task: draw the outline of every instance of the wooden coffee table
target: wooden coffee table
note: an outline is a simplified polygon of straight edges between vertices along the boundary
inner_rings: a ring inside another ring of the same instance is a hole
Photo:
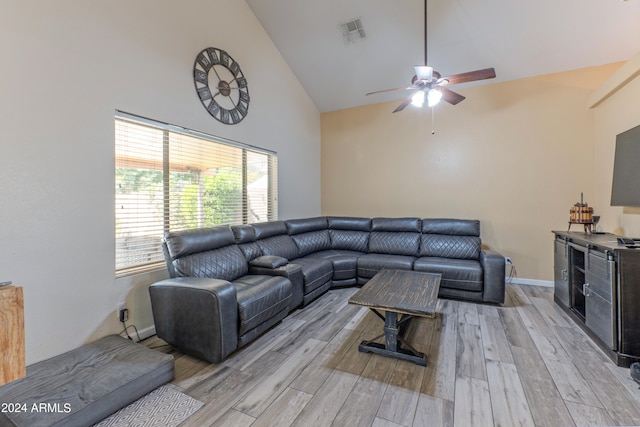
[[[359,352],[370,352],[413,362],[422,366],[427,366],[427,355],[419,352],[406,342],[404,335],[409,322],[414,316],[427,317],[435,317],[435,311],[441,276],[437,274],[409,271],[384,269],[379,272],[349,299],[349,303],[368,307],[385,322],[384,333],[370,340],[363,341],[359,346]],[[373,342],[385,335],[385,344]],[[379,311],[385,311],[384,317]]]

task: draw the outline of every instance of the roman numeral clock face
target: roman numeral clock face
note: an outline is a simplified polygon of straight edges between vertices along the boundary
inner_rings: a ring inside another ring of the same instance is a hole
[[[238,64],[226,51],[211,47],[199,52],[194,65],[194,81],[197,93],[206,110],[217,120],[225,124],[237,124],[247,115],[250,100],[247,82]]]

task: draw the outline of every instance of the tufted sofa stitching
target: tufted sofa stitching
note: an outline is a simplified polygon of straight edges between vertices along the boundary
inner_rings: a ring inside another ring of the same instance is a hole
[[[369,252],[372,253],[389,254],[400,255],[417,256],[419,251],[420,234],[408,232],[372,232],[369,241]]]
[[[367,252],[368,250],[370,232],[344,230],[330,229],[329,233],[332,249],[341,250],[350,250],[362,252]]]
[[[235,245],[230,245],[225,247],[213,250],[198,253],[179,258],[173,261],[173,264],[178,276],[187,277],[216,278],[231,281],[239,277],[248,273],[248,265],[239,248]]]
[[[331,243],[328,231],[326,230],[320,230],[302,233],[291,236],[297,247],[300,256],[305,256],[308,254],[323,250],[327,250],[331,248]]]
[[[257,241],[263,255],[275,255],[283,257],[289,260],[297,259],[299,255],[298,249],[295,243],[288,234],[284,234],[282,235],[277,235],[263,239]]]
[[[481,241],[479,237],[471,236],[448,236],[428,234],[423,234],[421,240],[421,245],[420,256],[439,257],[445,258],[466,259],[479,259],[481,247]]]

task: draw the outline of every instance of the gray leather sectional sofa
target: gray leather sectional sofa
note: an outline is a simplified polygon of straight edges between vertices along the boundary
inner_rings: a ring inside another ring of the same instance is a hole
[[[292,310],[305,306],[332,287],[362,285],[383,268],[433,272],[442,274],[440,296],[482,302],[503,303],[505,293],[505,259],[498,252],[481,249],[480,223],[476,220],[398,218],[315,217],[244,225],[197,229],[166,233],[163,245],[170,278],[153,284],[149,289],[157,335],[183,352],[216,363],[280,321]]]

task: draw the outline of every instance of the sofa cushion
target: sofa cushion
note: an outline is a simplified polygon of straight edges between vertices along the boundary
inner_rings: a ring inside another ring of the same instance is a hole
[[[357,274],[358,278],[368,279],[373,277],[377,272],[385,268],[392,269],[411,270],[416,257],[398,255],[384,254],[366,254],[358,258],[357,263]]]
[[[371,232],[369,240],[369,253],[373,253],[397,255],[404,255],[417,257],[419,253],[420,239],[420,234],[411,232],[374,232]]]
[[[332,262],[333,270],[333,275],[332,277],[334,281],[340,281],[352,279],[355,279],[357,274],[357,259],[365,253],[362,252],[343,250],[326,250],[310,254],[309,257],[315,257],[325,259]]]
[[[443,258],[437,257],[421,257],[414,261],[413,266],[413,270],[442,274],[441,287],[469,291],[483,291],[483,270],[480,262],[476,260],[458,259]]]
[[[288,233],[287,227],[284,221],[272,221],[268,222],[250,224],[254,231],[256,240],[264,239],[269,237],[283,235],[287,235]]]
[[[325,230],[327,229],[327,217],[313,217],[315,218],[294,219],[285,221],[288,231],[289,235],[294,235],[303,233],[307,233],[312,231]]]
[[[333,230],[361,231],[366,232],[371,232],[371,218],[353,217],[327,217],[327,223],[328,229]]]
[[[231,229],[234,235],[236,243],[245,257],[248,263],[249,262],[263,254],[259,246],[255,241],[255,231],[251,225],[245,224],[240,225],[235,225],[231,227]]]
[[[274,255],[283,257],[290,260],[298,258],[299,254],[298,248],[295,243],[289,235],[278,235],[256,241],[263,255]]]
[[[292,286],[290,281],[284,277],[280,276],[250,275],[246,275],[233,281],[232,284],[236,289],[238,305],[239,321],[239,335],[243,335],[247,332],[267,321],[284,310],[288,309],[292,293]]]
[[[298,248],[299,256],[303,257],[309,254],[323,250],[330,249],[330,240],[327,228],[327,221],[326,217],[314,217],[316,218],[297,219],[285,221],[289,234]]]
[[[368,252],[372,253],[413,256],[417,257],[419,253],[420,239],[421,220],[417,218],[374,218],[372,221],[372,231],[370,235]]]
[[[291,236],[291,238],[295,243],[301,257],[316,252],[329,249],[331,248],[331,243],[328,230],[320,230],[302,233]]]
[[[420,256],[478,260],[480,255],[481,245],[480,237],[470,236],[451,236],[441,235],[423,234],[421,238]]]
[[[186,277],[214,278],[231,281],[248,273],[248,265],[246,259],[236,244],[232,244],[221,248],[193,254],[176,259],[172,262],[177,276]]]
[[[205,228],[184,230],[173,232],[169,232],[165,234],[165,243],[171,259],[175,260],[177,258],[226,246],[235,243],[234,235],[229,226],[220,226],[222,227]]]
[[[255,241],[256,237],[255,229],[251,225],[247,224],[242,224],[238,225],[234,225],[230,227],[234,235],[235,242],[239,244],[244,243],[250,243]]]
[[[292,261],[293,264],[301,267],[304,280],[304,293],[305,295],[328,282],[332,279],[333,271],[332,264],[330,261],[319,258],[309,257],[303,257]]]
[[[368,252],[368,248],[370,232],[345,230],[336,230],[330,229],[329,233],[331,244],[331,249],[338,250],[348,250],[362,252]]]
[[[423,234],[421,238],[420,252],[420,256],[478,260],[480,255],[481,246],[480,231],[480,224],[478,220],[442,219],[422,219],[422,230]]]
[[[448,235],[473,236],[480,236],[480,220],[448,219],[435,218],[437,219],[422,219],[422,233]]]
[[[421,220],[418,218],[379,218],[381,217],[371,219],[371,231],[401,232],[410,232],[421,233]]]
[[[275,269],[283,266],[288,264],[288,260],[282,257],[270,255],[266,255],[255,258],[248,264],[253,267],[258,267],[270,269]]]

